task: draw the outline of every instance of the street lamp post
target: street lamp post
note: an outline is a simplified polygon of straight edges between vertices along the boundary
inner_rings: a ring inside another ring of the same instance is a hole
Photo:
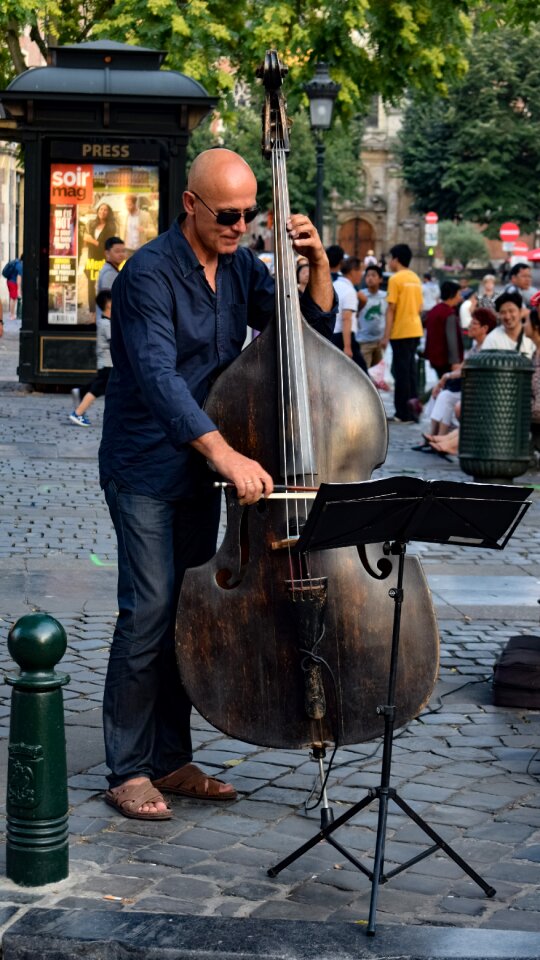
[[[328,72],[328,66],[324,63],[317,64],[314,78],[305,85],[305,90],[309,99],[310,109],[310,124],[316,138],[316,192],[315,225],[322,239],[323,223],[323,196],[324,174],[324,159],[325,147],[323,137],[323,132],[331,127],[334,102],[341,87],[338,83],[333,82]]]
[[[340,197],[339,193],[335,186],[333,186],[330,191],[329,195],[330,201],[330,207],[332,215],[332,236],[331,243],[336,245],[337,239],[337,214],[339,205]]]

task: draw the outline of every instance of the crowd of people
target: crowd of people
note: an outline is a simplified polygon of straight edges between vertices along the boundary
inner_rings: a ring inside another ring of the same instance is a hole
[[[447,456],[458,451],[461,404],[461,370],[466,357],[481,349],[516,349],[534,361],[531,433],[537,450],[540,442],[540,354],[538,350],[540,294],[532,283],[532,273],[528,264],[518,263],[508,268],[508,284],[496,293],[497,278],[492,272],[485,275],[475,290],[466,279],[437,281],[431,272],[424,272],[422,279],[411,269],[412,251],[407,244],[396,244],[389,252],[390,275],[385,277],[386,258],[377,259],[371,249],[363,259],[347,255],[341,246],[334,244],[326,249],[337,305],[337,312],[332,341],[367,374],[384,364],[386,346],[391,345],[391,370],[394,381],[395,414],[389,418],[393,423],[414,423],[422,417],[427,421],[424,442],[415,449]],[[110,321],[111,289],[126,258],[127,247],[121,237],[108,236],[104,245],[105,262],[97,281],[97,376],[85,388],[72,390],[74,407],[68,418],[78,426],[91,426],[86,412],[97,397],[104,395],[112,367],[110,352]],[[438,377],[436,385],[422,398],[418,396],[417,373],[419,358],[427,360]],[[306,258],[298,257],[296,275],[299,294],[303,294],[309,283],[310,265]],[[384,374],[372,375],[378,387],[384,385]]]
[[[534,368],[531,403],[531,436],[537,447],[538,433],[535,424],[538,419],[538,401],[540,370],[540,354],[537,350],[538,310],[540,306],[540,293],[532,287],[529,268],[521,265],[521,273],[529,274],[524,289],[525,296],[512,282],[493,300],[493,306],[477,306],[473,308],[468,326],[463,330],[456,313],[448,315],[444,332],[438,327],[432,310],[426,321],[427,330],[425,356],[435,368],[435,359],[440,359],[440,350],[446,348],[446,369],[437,369],[440,379],[431,394],[428,405],[431,429],[424,435],[425,443],[418,449],[446,456],[457,453],[459,448],[459,423],[461,412],[461,374],[464,358],[479,350],[516,350],[534,362]],[[465,332],[470,345],[467,351],[463,350]],[[442,298],[447,291],[443,283],[441,291]],[[457,339],[458,355],[454,352]],[[517,266],[516,277],[519,273],[520,265]]]
[[[420,278],[410,267],[413,253],[407,244],[396,244],[388,253],[389,276],[385,273],[386,258],[369,249],[363,259],[347,255],[342,247],[336,244],[325,249],[338,306],[332,341],[367,374],[383,364],[387,345],[391,346],[391,370],[394,381],[395,414],[388,419],[395,423],[417,423],[422,413],[428,424],[420,450],[445,454],[457,452],[461,403],[461,371],[465,357],[480,349],[517,350],[534,361],[531,432],[536,450],[540,449],[540,367],[539,334],[540,292],[533,286],[531,266],[523,261],[513,264],[507,257],[500,272],[505,285],[497,291],[497,276],[486,273],[475,290],[466,278],[438,282],[430,271]],[[87,410],[97,397],[104,396],[112,367],[110,352],[111,329],[110,325],[111,289],[125,260],[133,251],[130,245],[114,233],[102,231],[104,263],[95,285],[97,340],[97,374],[87,386],[72,390],[73,408],[68,420],[76,425],[90,427]],[[10,318],[14,318],[21,296],[22,258],[8,262],[2,271],[8,285]],[[417,375],[419,357],[427,360],[439,379],[429,394],[419,398]],[[297,285],[301,296],[309,285],[310,262],[301,256],[297,261]],[[374,380],[378,387],[386,386],[380,369]],[[3,330],[0,312],[0,337]]]
[[[414,449],[447,457],[458,451],[461,408],[461,378],[464,359],[479,350],[516,350],[534,362],[531,405],[531,436],[536,449],[540,449],[540,293],[533,285],[530,265],[522,262],[508,266],[507,285],[497,291],[497,277],[492,273],[485,274],[476,290],[467,279],[444,280],[440,285],[429,271],[421,279],[410,267],[413,253],[407,244],[397,244],[389,252],[390,275],[384,291],[384,273],[371,250],[362,262],[356,257],[347,257],[340,246],[332,246],[327,250],[339,306],[334,342],[367,373],[382,361],[387,344],[391,346],[395,412],[389,419],[396,424],[418,422],[422,414],[426,421],[425,441]],[[419,358],[428,361],[438,378],[436,385],[423,397],[418,396],[417,371]]]

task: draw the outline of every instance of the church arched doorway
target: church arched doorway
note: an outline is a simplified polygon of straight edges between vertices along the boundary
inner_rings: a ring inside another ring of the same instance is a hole
[[[349,256],[355,256],[362,259],[366,256],[368,249],[375,249],[375,235],[373,227],[368,221],[358,217],[346,221],[340,226],[338,242]]]

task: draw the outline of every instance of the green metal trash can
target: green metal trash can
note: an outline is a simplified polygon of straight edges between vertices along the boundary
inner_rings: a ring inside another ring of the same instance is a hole
[[[517,351],[501,350],[482,350],[465,360],[463,368],[459,453],[461,469],[478,481],[511,483],[513,478],[526,472],[530,459],[531,385],[533,366],[530,360]]]

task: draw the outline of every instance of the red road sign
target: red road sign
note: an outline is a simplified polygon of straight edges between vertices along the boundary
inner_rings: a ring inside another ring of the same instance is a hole
[[[506,241],[517,240],[520,234],[520,230],[518,225],[512,222],[506,222],[501,225],[499,233],[501,240]]]
[[[519,241],[514,243],[512,251],[512,256],[523,256],[527,257],[529,252],[528,243],[521,241]]]
[[[431,211],[425,214],[425,223],[428,224],[434,224],[438,223],[438,215],[435,211]]]

